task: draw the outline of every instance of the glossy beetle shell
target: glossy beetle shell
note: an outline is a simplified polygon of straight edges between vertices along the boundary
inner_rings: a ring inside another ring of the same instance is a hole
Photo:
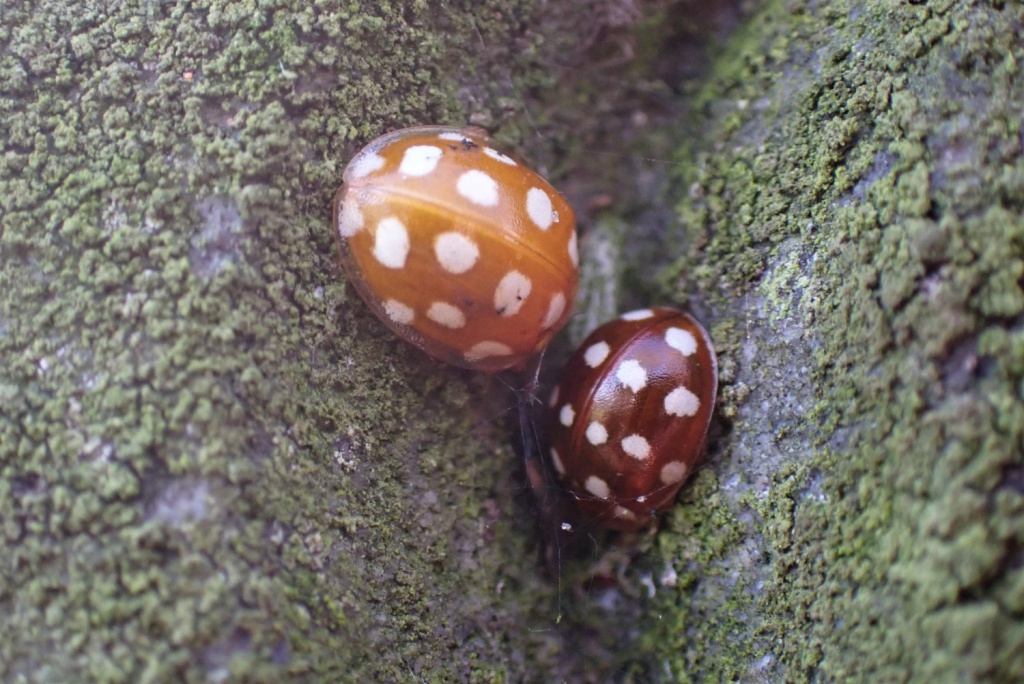
[[[543,177],[495,149],[485,135],[469,130],[432,126],[401,130],[377,138],[355,156],[347,166],[334,204],[342,267],[366,303],[394,331],[435,358],[459,366],[491,372],[523,366],[565,324],[572,309],[579,274],[574,215],[565,199]]]
[[[549,453],[554,468],[575,499],[583,520],[612,529],[635,530],[654,523],[658,511],[667,508],[701,458],[717,392],[717,362],[711,342],[703,328],[691,316],[666,307],[632,312],[597,328],[572,355],[550,400],[548,425]]]

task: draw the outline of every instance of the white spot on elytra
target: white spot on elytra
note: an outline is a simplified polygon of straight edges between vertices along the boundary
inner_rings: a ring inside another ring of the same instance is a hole
[[[389,319],[396,323],[407,325],[413,321],[414,317],[414,312],[412,308],[394,299],[388,299],[384,304],[384,310]]]
[[[629,388],[634,394],[647,385],[647,375],[646,371],[640,363],[634,359],[629,359],[618,366],[616,370],[616,377],[624,386]]]
[[[627,519],[632,520],[636,518],[636,514],[628,509],[624,507],[619,505],[613,509],[613,516],[617,518]]]
[[[650,455],[651,448],[646,439],[639,435],[634,434],[626,437],[622,440],[621,445],[624,451],[630,456],[638,460],[646,460]]]
[[[401,174],[418,177],[425,176],[434,171],[443,153],[440,148],[430,145],[416,145],[408,148],[405,152],[398,170]]]
[[[552,461],[554,467],[559,476],[564,476],[566,471],[564,466],[556,449],[552,447],[550,450],[550,454]]]
[[[576,231],[572,230],[568,244],[568,253],[571,261],[574,267],[578,267],[579,263],[578,242]]]
[[[668,414],[678,416],[692,416],[696,414],[700,407],[700,401],[697,396],[684,387],[680,386],[672,390],[664,399],[664,408]]]
[[[348,165],[347,174],[353,179],[360,179],[382,168],[385,164],[385,159],[376,153],[368,152],[358,156]]]
[[[488,156],[503,163],[513,166],[518,165],[513,159],[502,153],[489,147],[484,147],[483,151]]]
[[[552,208],[552,203],[549,195],[544,191],[539,188],[534,187],[527,192],[526,201],[526,206],[527,212],[531,219],[542,231],[546,231],[551,225],[553,221]]]
[[[468,236],[455,232],[448,232],[439,235],[436,239],[434,245],[436,258],[444,270],[453,274],[463,274],[474,266],[479,257],[479,248]]]
[[[559,419],[562,425],[566,427],[571,427],[575,417],[575,412],[572,406],[567,403],[561,409],[559,415]]]
[[[665,339],[668,345],[677,350],[685,356],[691,356],[697,349],[697,342],[694,336],[688,331],[678,328],[672,327],[667,330],[665,334]]]
[[[564,312],[566,304],[566,297],[560,292],[552,296],[546,316],[542,324],[542,329],[549,329],[557,322]]]
[[[596,476],[589,476],[584,483],[584,488],[590,493],[598,498],[607,499],[610,492],[608,484],[603,480]]]
[[[689,467],[686,463],[679,461],[668,462],[660,471],[659,478],[663,484],[667,485],[676,483],[682,481],[687,475],[689,471]]]
[[[373,254],[378,261],[387,268],[400,269],[404,267],[410,246],[409,236],[406,228],[402,222],[393,216],[382,220],[377,224]]]
[[[512,316],[519,312],[532,288],[532,283],[530,279],[518,271],[510,271],[500,281],[495,291],[494,300],[495,309],[501,316],[508,317]]]
[[[598,446],[603,444],[607,441],[608,435],[606,428],[600,422],[594,421],[589,424],[585,433],[588,441],[593,445]]]
[[[560,392],[559,386],[556,386],[552,392],[549,402],[549,407],[552,408],[557,404]]]
[[[605,361],[609,354],[610,348],[606,342],[600,341],[588,347],[584,354],[584,361],[590,368],[595,368]]]
[[[465,359],[472,362],[495,356],[507,356],[512,354],[512,349],[506,345],[495,341],[483,341],[475,345],[463,355]]]
[[[363,228],[364,224],[364,217],[358,205],[353,199],[350,198],[343,202],[341,209],[338,214],[337,221],[337,227],[340,235],[344,238],[350,238]]]
[[[466,136],[461,133],[453,131],[449,131],[438,134],[438,138],[451,141],[461,142],[466,139]]]
[[[653,316],[653,311],[649,309],[642,309],[626,313],[621,316],[621,320],[632,321],[644,320]]]
[[[456,188],[460,195],[477,205],[488,207],[496,206],[499,198],[498,184],[492,177],[481,171],[474,169],[464,172],[457,181]]]
[[[447,328],[456,329],[464,327],[466,322],[464,314],[460,309],[453,305],[445,302],[436,301],[431,304],[426,314],[429,319]]]

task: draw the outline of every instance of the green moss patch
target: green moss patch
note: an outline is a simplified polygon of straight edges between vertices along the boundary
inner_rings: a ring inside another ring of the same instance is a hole
[[[648,618],[650,657],[679,678],[883,679],[941,681],[954,678],[1011,680],[1022,677],[1021,565],[1024,495],[1020,482],[1024,428],[1021,337],[1024,326],[1024,220],[1022,210],[1024,80],[1020,78],[1022,12],[1014,3],[809,3],[772,1],[728,43],[697,102],[704,123],[679,184],[690,190],[679,211],[694,244],[705,245],[675,266],[683,292],[699,292],[723,318],[739,314],[742,324],[713,328],[725,359],[723,414],[733,426],[723,454],[712,454],[723,485],[707,499],[693,497],[671,521],[702,515],[716,524],[672,526],[658,542],[659,557],[694,571],[691,580],[659,591]],[[674,626],[660,626],[667,612]]]

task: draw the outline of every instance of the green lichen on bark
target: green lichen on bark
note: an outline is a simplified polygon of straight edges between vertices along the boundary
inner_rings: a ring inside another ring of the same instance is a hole
[[[545,681],[610,670],[635,681],[766,678],[1020,678],[1022,594],[1021,397],[1024,378],[1022,311],[1021,9],[1017,3],[770,2],[728,41],[695,99],[696,122],[679,152],[683,256],[663,280],[708,310],[723,368],[720,440],[623,584],[652,598],[607,608],[543,578],[533,562],[533,531],[515,480],[494,381],[436,368],[374,321],[334,271],[328,206],[341,169],[356,145],[388,127],[428,122],[504,124],[501,133],[548,161],[553,144],[565,147],[564,166],[594,173],[592,136],[618,101],[594,79],[517,118],[523,97],[550,86],[571,45],[593,35],[603,3],[457,2],[3,3],[0,25],[0,260],[0,517],[5,561],[0,572],[0,676],[11,681],[321,680],[382,681]],[[634,233],[630,253],[652,253]]]
[[[493,71],[543,81],[535,50],[542,38],[536,2],[433,2],[3,3],[0,25],[0,112],[5,129],[0,165],[0,501],[4,559],[0,579],[0,677],[6,681],[520,681],[557,668],[552,587],[536,573],[529,522],[515,517],[520,486],[509,475],[514,457],[497,416],[506,406],[486,402],[499,383],[441,369],[388,334],[342,282],[335,268],[329,207],[342,168],[357,144],[388,128],[416,123],[465,121],[464,106],[500,110],[484,87],[476,100],[458,89]]]
[[[694,248],[675,266],[685,292],[701,291],[718,314],[744,322],[716,334],[727,361],[724,414],[734,421],[728,447],[712,467],[731,480],[675,510],[650,562],[693,568],[693,578],[657,591],[645,640],[649,673],[659,665],[675,677],[717,680],[758,677],[804,680],[1014,681],[1024,676],[1024,486],[1024,141],[1024,80],[1022,76],[1024,7],[1006,2],[818,3],[785,0],[769,3],[727,43],[696,103],[702,122],[684,152],[695,157],[680,181],[689,192],[679,209]],[[729,495],[758,479],[766,458],[773,469],[763,487]],[[809,400],[794,422],[785,401],[787,393]],[[754,458],[742,446],[752,434],[762,437],[763,451]]]

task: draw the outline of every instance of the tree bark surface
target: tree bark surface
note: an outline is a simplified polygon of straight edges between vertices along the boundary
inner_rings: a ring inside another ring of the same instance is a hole
[[[1016,2],[775,0],[746,7],[734,28],[698,50],[688,38],[715,4],[588,2],[372,2],[21,3],[5,1],[0,14],[0,680],[16,682],[310,681],[481,682],[972,680],[1024,679],[1024,7]],[[575,334],[614,310],[645,303],[686,305],[707,324],[719,351],[721,390],[708,456],[657,532],[626,551],[603,542],[550,573],[538,564],[537,508],[524,484],[504,380],[441,367],[393,336],[370,313],[336,269],[330,204],[346,161],[367,140],[400,125],[468,122],[499,127],[579,203],[584,276]]]

